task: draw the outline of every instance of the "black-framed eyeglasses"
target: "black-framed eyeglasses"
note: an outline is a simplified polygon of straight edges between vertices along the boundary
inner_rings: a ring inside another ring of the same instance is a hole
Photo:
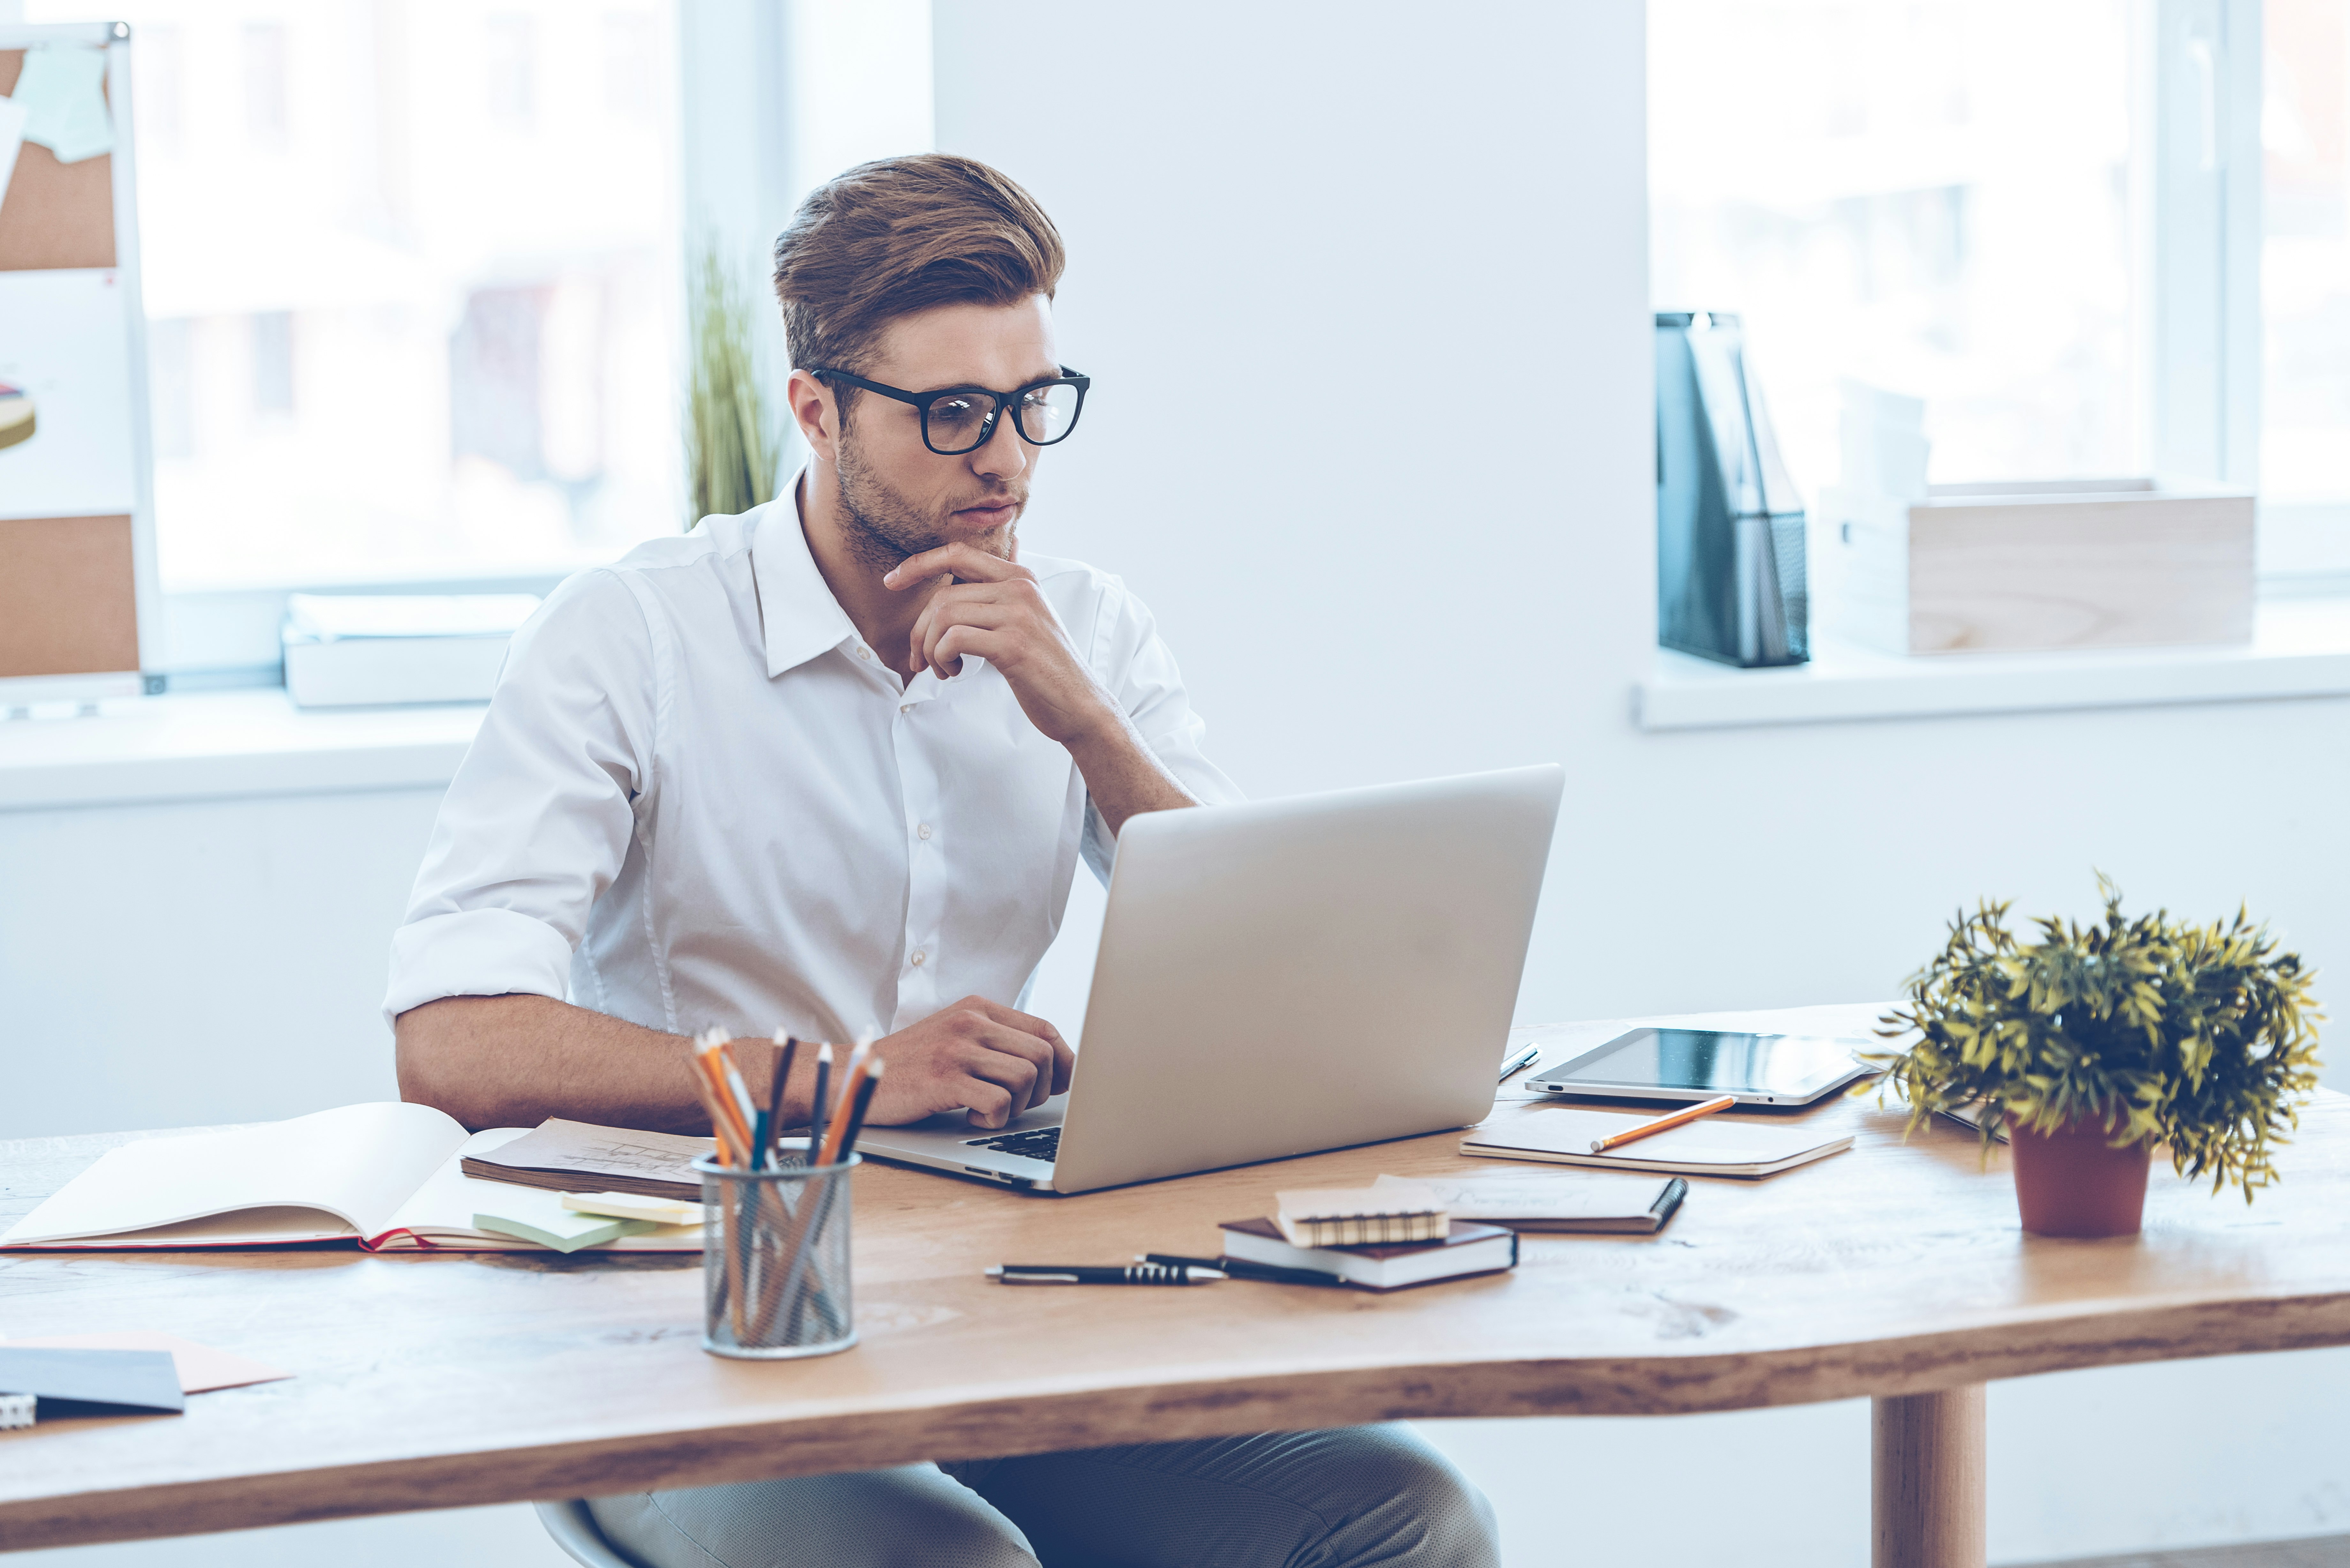
[[[1060,377],[1034,382],[1006,393],[976,387],[959,387],[917,393],[872,381],[836,369],[810,367],[808,374],[854,386],[914,407],[920,414],[924,444],[939,455],[962,455],[985,445],[993,437],[1000,416],[1007,406],[1013,410],[1014,429],[1024,441],[1041,447],[1065,440],[1076,425],[1091,379],[1062,366]]]

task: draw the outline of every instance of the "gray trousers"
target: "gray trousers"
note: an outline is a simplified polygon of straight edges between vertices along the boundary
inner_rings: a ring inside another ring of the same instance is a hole
[[[608,1540],[648,1568],[1492,1568],[1500,1562],[1494,1518],[1483,1496],[1408,1427],[1379,1426],[1082,1450],[594,1499],[589,1506]]]

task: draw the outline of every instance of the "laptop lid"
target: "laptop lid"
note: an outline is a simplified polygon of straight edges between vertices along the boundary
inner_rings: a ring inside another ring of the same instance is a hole
[[[1132,817],[1121,832],[1077,1064],[1054,1168],[1053,1189],[1074,1192],[1471,1125],[1491,1111],[1565,780],[1561,767],[1543,766]]]

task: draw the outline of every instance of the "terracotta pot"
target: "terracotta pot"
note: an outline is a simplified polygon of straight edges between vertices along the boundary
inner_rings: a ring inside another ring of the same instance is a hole
[[[2150,1141],[2117,1148],[2108,1147],[2106,1125],[2076,1120],[2050,1133],[2033,1132],[2010,1117],[2008,1127],[2018,1205],[2024,1231],[2045,1236],[2085,1238],[2136,1235],[2140,1231],[2152,1148]]]

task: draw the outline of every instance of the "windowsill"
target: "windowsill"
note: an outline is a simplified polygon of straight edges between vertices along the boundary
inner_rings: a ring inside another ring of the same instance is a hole
[[[98,716],[0,721],[0,811],[444,786],[452,776],[487,709],[483,703],[307,711],[292,705],[282,688],[117,700],[101,703]]]
[[[1635,722],[1648,731],[2252,701],[2350,694],[2350,597],[2263,597],[2257,611],[2254,639],[2248,645],[2019,654],[1955,654],[1901,657],[1821,639],[1808,666],[1743,670],[1659,649],[1654,674],[1634,689]]]

